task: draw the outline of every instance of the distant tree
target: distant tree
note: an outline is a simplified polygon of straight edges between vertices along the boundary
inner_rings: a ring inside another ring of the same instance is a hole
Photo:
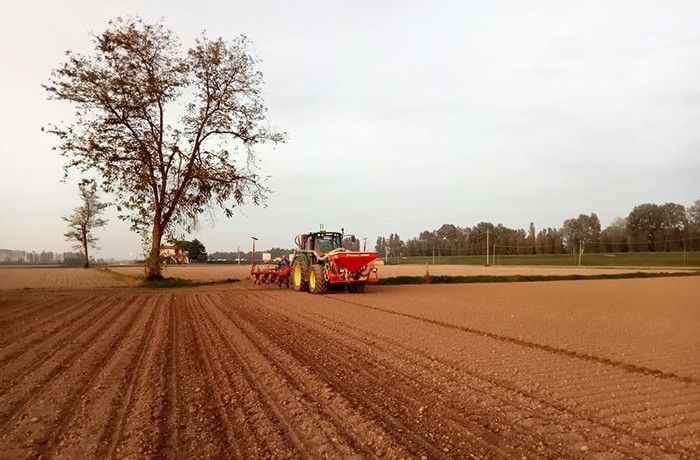
[[[537,236],[535,226],[533,222],[531,222],[529,228],[527,240],[527,244],[529,248],[529,254],[542,254],[541,244],[538,244]]]
[[[378,237],[375,246],[375,252],[377,252],[380,258],[381,257],[385,257],[388,253],[387,251],[388,245],[385,237]]]
[[[401,257],[405,248],[405,244],[401,239],[398,234],[391,233],[387,242],[391,255],[396,258]]]
[[[566,246],[570,252],[577,252],[586,250],[589,252],[597,252],[600,239],[601,228],[599,219],[594,212],[589,215],[581,214],[576,219],[568,219],[563,223],[562,233],[564,237]]]
[[[481,222],[471,228],[469,243],[470,253],[476,255],[486,255],[487,233],[489,233],[489,246],[492,246],[495,240],[499,245],[503,245],[503,241],[499,242],[495,239],[496,235],[494,235],[494,227],[493,223]],[[488,251],[492,251],[490,247]]]
[[[688,227],[686,233],[687,246],[686,249],[691,250],[696,250],[700,249],[700,200],[696,200],[693,205],[689,206],[687,209],[687,215]]]
[[[74,209],[73,213],[69,216],[63,216],[62,219],[68,223],[69,231],[64,234],[67,240],[75,242],[74,249],[79,250],[82,255],[84,268],[89,268],[89,255],[88,251],[90,248],[97,249],[97,244],[98,238],[94,236],[93,231],[98,228],[103,227],[108,221],[99,216],[108,205],[99,202],[97,195],[96,186],[95,182],[83,181],[79,186],[80,194],[82,201],[82,205]]]
[[[435,253],[437,239],[435,231],[429,231],[425,230],[427,231],[422,231],[419,235],[419,239],[421,242],[421,248],[424,252],[423,256],[424,255],[434,255]]]
[[[700,229],[700,199],[695,201],[693,205],[689,206],[687,209],[687,219],[690,225]]]
[[[610,253],[619,252],[628,252],[628,239],[629,239],[626,219],[622,218],[615,218],[601,233],[601,248],[602,252]]]
[[[664,215],[662,208],[656,204],[646,203],[637,206],[631,211],[627,218],[627,226],[636,251],[657,251],[656,241],[663,235]]]
[[[561,231],[553,228],[545,228],[547,229],[540,230],[537,235],[537,244],[540,249],[542,254],[560,254],[564,252],[563,243],[563,238],[561,234]]]
[[[203,263],[207,261],[207,254],[205,246],[197,239],[194,239],[189,246],[188,254],[190,262],[196,262]]]
[[[688,227],[688,218],[686,208],[682,205],[675,203],[666,203],[660,207],[663,215],[662,227],[664,234],[663,251],[673,251],[682,249],[684,238],[683,232]]]
[[[133,19],[111,21],[107,30],[94,38],[94,53],[88,56],[68,51],[66,62],[53,72],[50,83],[44,86],[50,98],[69,102],[76,106],[77,116],[71,125],[49,125],[48,132],[57,136],[59,141],[57,148],[68,160],[64,170],[95,171],[100,177],[103,190],[114,195],[122,219],[129,220],[150,247],[146,262],[146,278],[161,279],[161,240],[175,231],[189,231],[197,225],[198,216],[209,206],[220,206],[227,217],[233,216],[233,208],[248,198],[256,205],[264,200],[268,191],[253,170],[256,157],[254,148],[266,142],[283,142],[285,135],[266,128],[266,111],[261,97],[262,75],[256,68],[258,60],[250,51],[249,41],[244,35],[229,42],[222,39],[211,40],[204,35],[183,55],[178,39],[160,23],[150,24],[137,17]],[[245,160],[236,162],[234,158],[242,149]]]

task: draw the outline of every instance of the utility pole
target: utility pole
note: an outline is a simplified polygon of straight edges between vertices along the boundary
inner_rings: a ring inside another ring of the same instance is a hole
[[[254,272],[255,266],[255,242],[259,239],[256,237],[252,236],[253,244],[251,262],[251,276]]]
[[[238,247],[238,265],[240,265],[241,264],[241,260],[240,245]]]
[[[583,239],[580,243],[579,257],[578,264],[579,268],[581,265],[581,261],[582,255],[584,251],[584,244]]]
[[[486,266],[489,266],[489,235],[490,231],[487,229],[486,233],[487,238],[486,243]]]

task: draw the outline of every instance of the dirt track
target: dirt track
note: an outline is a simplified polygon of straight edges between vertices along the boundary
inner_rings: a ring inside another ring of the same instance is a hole
[[[0,458],[74,458],[199,457],[204,458],[297,457],[480,458],[697,458],[700,444],[700,277],[662,279],[439,286],[371,287],[362,296],[337,293],[321,297],[247,284],[149,291],[131,287],[0,292]]]

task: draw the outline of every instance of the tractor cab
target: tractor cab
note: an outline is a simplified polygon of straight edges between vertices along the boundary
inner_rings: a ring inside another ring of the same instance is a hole
[[[342,247],[342,234],[335,232],[318,232],[310,235],[311,237],[307,240],[307,244],[312,244],[312,247],[306,248],[321,254],[325,254]]]

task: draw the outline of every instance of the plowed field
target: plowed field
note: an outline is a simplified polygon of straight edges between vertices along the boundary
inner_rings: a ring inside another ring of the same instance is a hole
[[[365,294],[334,293],[318,296],[247,283],[189,288],[150,290],[128,286],[0,291],[0,458],[348,458],[698,458],[700,440],[700,277],[529,283],[368,287]]]

